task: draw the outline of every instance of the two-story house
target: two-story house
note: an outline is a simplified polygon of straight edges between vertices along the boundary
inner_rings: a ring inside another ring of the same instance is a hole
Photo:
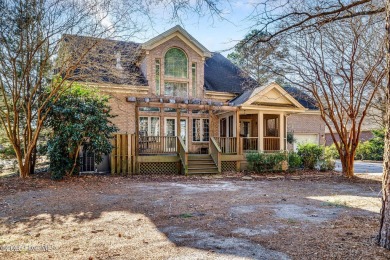
[[[113,143],[115,147],[109,162],[112,172],[158,173],[180,172],[185,173],[217,173],[223,171],[241,169],[245,167],[245,153],[249,151],[261,151],[268,152],[287,150],[286,138],[288,125],[287,118],[296,114],[308,112],[307,108],[280,86],[275,84],[259,87],[253,79],[243,77],[241,71],[221,54],[211,52],[179,26],[175,27],[142,44],[107,40],[102,40],[94,53],[100,57],[88,57],[88,66],[78,71],[84,75],[79,79],[84,84],[90,85],[109,95],[113,114],[118,115],[113,120],[123,136],[117,136]],[[64,35],[65,44],[76,46],[87,40],[97,40],[80,36]]]

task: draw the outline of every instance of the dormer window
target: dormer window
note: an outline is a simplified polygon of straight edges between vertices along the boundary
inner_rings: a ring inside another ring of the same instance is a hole
[[[163,74],[167,77],[180,78],[188,78],[188,60],[186,54],[181,49],[177,48],[170,48],[166,53],[164,59],[164,69],[165,73]]]

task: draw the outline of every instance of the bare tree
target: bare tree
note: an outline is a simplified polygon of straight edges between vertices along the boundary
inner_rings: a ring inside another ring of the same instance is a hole
[[[252,78],[257,81],[260,86],[275,81],[281,82],[284,77],[285,67],[281,66],[279,61],[287,56],[288,50],[285,45],[283,45],[281,41],[277,39],[272,39],[272,41],[263,43],[259,43],[253,46],[253,42],[257,41],[257,37],[261,37],[266,38],[267,34],[258,32],[257,30],[253,30],[245,36],[245,38],[236,45],[233,52],[228,54],[228,59],[229,59],[243,70],[244,76]],[[252,37],[254,34],[258,36],[254,38]],[[249,37],[253,40],[248,41]]]
[[[90,41],[77,46],[79,54],[76,59],[68,59],[62,63],[58,63],[58,51],[64,42],[62,36],[66,34],[88,35],[102,38],[113,37],[119,34],[135,32],[136,27],[131,18],[131,14],[142,11],[139,4],[132,7],[129,1],[111,0],[113,1],[77,0],[17,0],[9,1],[0,1],[0,9],[2,13],[0,20],[0,121],[9,140],[16,154],[19,168],[20,176],[24,178],[33,170],[33,163],[38,139],[48,113],[47,104],[51,101],[58,99],[61,94],[72,85],[75,73],[79,71],[80,65],[86,66],[86,55],[99,45],[100,41]],[[89,60],[90,67],[94,60]]]
[[[348,177],[352,177],[354,173],[354,158],[364,120],[378,87],[383,83],[385,75],[383,39],[375,28],[376,17],[372,16],[368,19],[353,18],[346,20],[335,22],[331,25],[324,25],[309,33],[301,32],[289,38],[291,55],[286,60],[289,76],[287,80],[294,85],[298,86],[314,98],[321,113],[321,116],[329,130],[340,156],[343,173]]]
[[[277,36],[288,35],[293,35],[298,32],[309,31],[313,30],[326,24],[330,24],[355,17],[369,17],[373,15],[382,14],[383,18],[381,22],[382,26],[386,28],[385,32],[386,38],[386,76],[387,81],[386,86],[386,114],[385,118],[386,126],[384,160],[384,169],[382,183],[382,203],[380,227],[378,238],[378,244],[390,250],[390,146],[390,108],[390,39],[390,0],[383,1],[377,0],[351,0],[347,1],[333,0],[328,1],[314,0],[286,1],[265,0],[254,6],[254,12],[252,18],[256,27],[261,31],[274,32],[265,41]],[[259,42],[264,41],[264,39],[260,39]]]

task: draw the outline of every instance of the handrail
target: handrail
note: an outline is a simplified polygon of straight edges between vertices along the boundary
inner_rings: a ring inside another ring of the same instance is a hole
[[[210,150],[210,154],[214,162],[217,166],[218,168],[218,172],[221,173],[221,153],[222,153],[221,149],[216,141],[214,137],[212,137],[210,138],[211,142],[209,142]]]
[[[184,170],[184,174],[187,175],[188,173],[188,150],[183,140],[180,136],[177,136],[179,145],[178,148],[179,149],[178,153]]]
[[[177,140],[176,136],[138,136],[137,145],[137,150],[138,154],[168,154],[177,153]]]
[[[222,153],[225,154],[236,154],[237,152],[237,137],[214,137],[214,138],[221,149]]]

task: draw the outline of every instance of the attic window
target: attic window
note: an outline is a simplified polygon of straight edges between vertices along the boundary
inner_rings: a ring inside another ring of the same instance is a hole
[[[164,60],[164,71],[165,71],[164,75],[169,77],[182,78],[187,78],[188,76],[188,62],[186,54],[181,49],[177,48],[170,48],[165,55]]]

